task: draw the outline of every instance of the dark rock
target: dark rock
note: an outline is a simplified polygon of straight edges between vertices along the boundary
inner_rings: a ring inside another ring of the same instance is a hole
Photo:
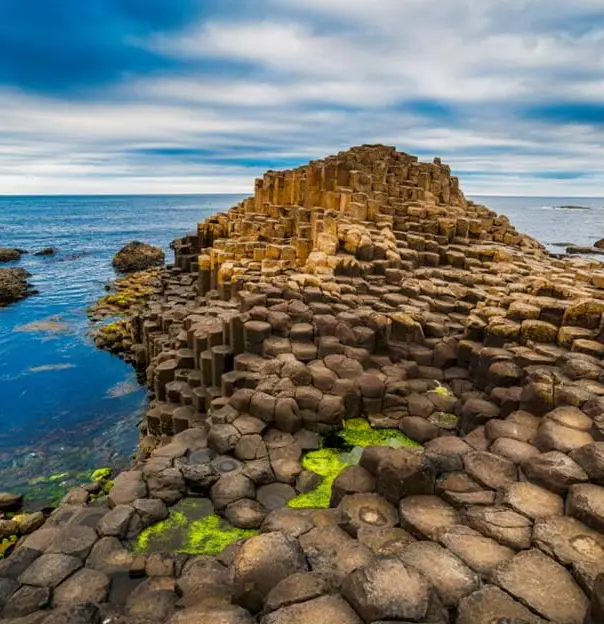
[[[53,247],[47,247],[33,253],[34,256],[43,256],[47,257],[49,256],[53,256],[58,252],[57,248]]]
[[[246,541],[237,554],[231,568],[234,587],[234,601],[241,606],[252,612],[257,612],[261,610],[265,599],[271,590],[279,583],[292,574],[306,571],[308,567],[304,553],[295,539],[280,533],[269,533],[253,537]]]
[[[214,506],[217,510],[221,510],[240,499],[251,499],[255,498],[256,491],[253,482],[242,474],[230,474],[228,473],[221,476],[219,480],[211,487],[211,496]]]
[[[570,456],[589,476],[593,480],[601,485],[604,485],[604,442],[593,442],[573,451]]]
[[[134,559],[134,555],[126,550],[117,538],[113,537],[106,537],[100,539],[94,546],[86,562],[86,567],[98,570],[107,574],[128,572]]]
[[[5,263],[9,262],[18,261],[23,253],[17,249],[6,248],[0,247],[0,263]]]
[[[173,579],[165,578],[155,578],[146,580],[137,586],[128,596],[125,609],[128,615],[135,618],[137,617],[153,619],[153,620],[163,622],[171,615],[174,610],[177,598],[175,591],[175,583]]]
[[[27,271],[20,268],[0,268],[0,308],[12,303],[23,299],[37,292],[32,287],[27,280],[32,275]]]
[[[356,537],[360,543],[366,546],[376,555],[396,555],[401,552],[409,544],[417,539],[403,529],[396,527],[377,528],[373,527],[362,527],[358,529]]]
[[[149,499],[144,498],[135,500],[132,504],[132,506],[140,518],[144,527],[152,525],[163,520],[168,517],[169,513],[165,503],[158,499]]]
[[[230,581],[227,569],[211,557],[199,556],[187,561],[180,577],[177,581],[177,589],[181,597],[178,606],[187,607],[198,607],[203,604],[214,606],[222,605],[226,606],[230,604],[232,585]]]
[[[146,497],[147,493],[147,487],[142,475],[139,471],[132,470],[120,473],[116,478],[113,486],[109,495],[109,503],[111,507],[123,504],[131,504],[137,499]]]
[[[165,254],[161,248],[137,241],[132,241],[120,249],[120,251],[113,256],[112,264],[115,269],[121,273],[128,273],[145,270],[154,267],[163,265],[165,260]]]
[[[287,502],[296,496],[296,493],[293,487],[284,483],[270,483],[270,484],[259,487],[256,494],[257,499],[267,510],[275,510],[285,506]]]
[[[464,466],[467,473],[476,481],[486,487],[492,489],[497,489],[513,483],[517,478],[517,470],[515,465],[510,461],[491,453],[475,451],[464,455]]]
[[[12,493],[3,492],[5,493],[0,493],[0,512],[10,512],[17,511],[21,506],[24,497],[20,494]]]
[[[0,613],[5,605],[13,594],[21,587],[20,583],[12,579],[6,578],[0,578]]]
[[[0,577],[16,579],[43,553],[39,550],[30,548],[25,545],[23,545],[10,555],[12,556],[0,561]]]
[[[266,517],[261,527],[262,533],[275,532],[279,532],[294,537],[298,537],[311,530],[314,526],[306,513],[302,510],[284,508],[280,508],[270,512]]]
[[[579,484],[570,487],[566,501],[566,514],[576,518],[600,533],[604,533],[604,488],[593,484]]]
[[[49,603],[51,592],[50,587],[41,587],[25,585],[15,592],[8,601],[1,613],[2,618],[16,618],[26,616],[38,610],[43,608]]]
[[[588,475],[578,464],[565,454],[558,451],[552,451],[531,458],[522,463],[521,468],[529,480],[554,492],[560,494],[564,494],[568,489],[572,485],[583,482],[588,480]]]
[[[59,532],[46,551],[46,553],[59,553],[85,559],[98,539],[96,531],[90,527],[84,526],[74,526],[68,525]]]
[[[376,484],[376,479],[371,473],[360,466],[347,466],[336,478],[332,485],[331,506],[335,507],[339,504],[343,497],[349,494],[375,492]]]
[[[74,572],[82,566],[82,560],[76,557],[60,554],[44,554],[38,558],[20,575],[19,580],[22,584],[54,588]]]
[[[255,529],[261,526],[268,511],[258,501],[249,499],[240,499],[226,507],[225,514],[230,523],[237,527],[244,529]]]
[[[50,616],[44,620],[45,624],[101,624],[102,620],[100,610],[97,605],[89,603],[83,603],[57,610],[52,612]]]
[[[412,567],[405,566],[399,559],[392,557],[380,559],[351,573],[342,586],[342,594],[352,605],[365,622],[374,622],[380,620],[421,620],[427,613],[430,588],[424,577]]]
[[[80,603],[99,603],[105,601],[109,593],[110,579],[106,574],[95,570],[85,568],[78,571],[62,583],[54,590],[52,601],[53,607],[60,607],[69,606]]]

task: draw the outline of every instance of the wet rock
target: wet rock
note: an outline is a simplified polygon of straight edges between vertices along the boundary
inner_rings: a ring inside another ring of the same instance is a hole
[[[509,595],[493,585],[486,585],[479,590],[461,599],[458,608],[457,624],[544,624],[543,620],[530,611],[526,607],[512,599]]]
[[[165,255],[161,248],[137,241],[132,241],[120,249],[113,258],[112,263],[113,267],[120,273],[129,273],[137,271],[141,271],[152,267],[164,265]]]
[[[268,510],[275,510],[285,506],[287,502],[296,496],[296,491],[290,485],[283,483],[269,483],[258,488],[256,495],[257,500]]]
[[[323,596],[316,599],[282,608],[268,615],[261,620],[261,624],[307,624],[311,622],[315,624],[362,624],[362,622],[347,602],[338,596]]]
[[[234,587],[234,599],[236,603],[252,612],[257,612],[261,610],[265,599],[271,590],[279,583],[292,574],[306,571],[308,567],[304,553],[295,539],[280,533],[268,533],[251,538],[245,542],[237,554],[231,568]]]
[[[82,560],[76,557],[60,554],[44,554],[38,558],[20,575],[19,580],[22,584],[44,587],[54,588],[74,572],[82,566]]]
[[[20,583],[12,579],[6,578],[0,578],[0,613],[5,605],[13,594],[21,587]]]
[[[17,618],[25,616],[45,607],[49,603],[51,592],[50,587],[42,587],[25,585],[15,592],[8,601],[1,612],[2,618]]]
[[[33,253],[34,256],[44,256],[42,257],[54,256],[58,251],[58,249],[54,247],[47,247]]]
[[[0,247],[0,263],[4,263],[18,261],[23,253],[20,250],[16,249]]]
[[[26,545],[23,545],[13,552],[10,557],[0,561],[0,577],[16,579],[42,554],[41,550],[30,548]]]
[[[280,582],[270,591],[266,598],[264,606],[264,612],[269,613],[277,610],[281,608],[308,601],[330,593],[332,589],[331,585],[327,579],[321,575],[311,572],[302,572],[293,574]]]
[[[342,594],[366,623],[381,620],[420,620],[425,616],[428,608],[430,588],[424,577],[412,567],[406,566],[398,558],[391,557],[378,560],[351,573],[342,586]]]
[[[109,593],[110,579],[106,574],[98,571],[84,568],[78,571],[58,586],[53,593],[52,603],[54,607],[60,607],[89,602],[94,603],[99,603],[105,601]]]
[[[0,308],[23,299],[36,292],[28,282],[28,278],[32,276],[28,271],[20,268],[0,268]]]
[[[493,572],[493,582],[547,620],[569,624],[582,624],[589,605],[587,598],[572,578],[568,571],[538,550],[532,549],[518,554],[509,562]]]
[[[101,624],[102,620],[100,609],[97,605],[89,603],[83,603],[53,611],[49,617],[43,622],[51,624]]]
[[[10,512],[17,511],[21,506],[24,497],[20,494],[14,493],[0,492],[0,512]]]

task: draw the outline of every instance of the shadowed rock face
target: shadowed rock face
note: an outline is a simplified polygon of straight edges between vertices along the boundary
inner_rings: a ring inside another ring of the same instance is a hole
[[[23,252],[17,249],[7,248],[0,247],[0,263],[4,263],[11,262],[19,260]]]
[[[123,247],[114,257],[112,263],[115,269],[121,273],[129,273],[163,265],[165,260],[165,254],[161,248],[137,241],[132,241]]]
[[[16,613],[37,618],[49,604],[60,618],[82,598],[98,604],[102,616],[124,622],[165,623],[357,624],[392,620],[435,624],[503,622],[589,624],[601,621],[604,583],[604,321],[604,272],[597,260],[553,258],[534,240],[515,231],[507,219],[465,199],[448,167],[437,160],[428,164],[386,146],[362,146],[288,172],[270,172],[257,181],[254,196],[198,225],[197,231],[173,243],[175,265],[157,272],[158,287],[121,323],[134,359],[146,373],[151,397],[136,464],[118,477],[107,498],[97,488],[79,487],[0,567],[0,617]],[[199,517],[182,512],[200,502],[207,507]],[[86,592],[78,588],[79,579],[89,579]]]

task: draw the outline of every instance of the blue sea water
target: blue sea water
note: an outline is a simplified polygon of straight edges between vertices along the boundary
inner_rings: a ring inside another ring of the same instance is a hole
[[[18,264],[32,272],[31,281],[40,294],[0,310],[0,490],[28,491],[31,500],[51,498],[70,485],[82,481],[93,468],[108,465],[119,468],[128,464],[138,439],[137,425],[146,406],[145,390],[137,384],[133,370],[116,357],[95,349],[88,335],[87,308],[104,294],[104,285],[115,276],[111,266],[111,256],[126,242],[136,239],[162,246],[170,259],[169,241],[194,229],[196,222],[241,200],[235,195],[177,196],[0,197],[0,246],[23,248],[32,252],[52,245],[59,250],[55,257],[24,256]],[[497,211],[508,215],[519,230],[537,237],[553,251],[562,251],[555,243],[568,242],[589,246],[604,235],[604,199],[485,197],[471,197]],[[560,205],[582,205],[590,210],[559,209]],[[43,320],[45,329],[30,325]]]
[[[162,196],[0,197],[0,247],[22,248],[32,252],[50,246],[57,247],[58,253],[51,257],[24,256],[15,265],[27,269],[32,275],[31,281],[39,294],[0,310],[0,490],[25,491],[31,500],[52,498],[82,479],[94,468],[107,465],[119,468],[128,464],[138,439],[137,425],[145,409],[147,393],[138,383],[132,369],[118,358],[95,348],[88,334],[87,308],[105,293],[105,284],[116,276],[110,264],[113,253],[130,240],[140,240],[163,247],[169,262],[173,257],[168,244],[175,238],[195,229],[196,222],[236,204],[241,196]],[[43,321],[42,327],[31,324]]]

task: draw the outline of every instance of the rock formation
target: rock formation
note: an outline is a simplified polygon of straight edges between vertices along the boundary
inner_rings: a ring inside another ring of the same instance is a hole
[[[9,248],[4,248],[0,247],[0,263],[5,263],[17,261],[21,258],[22,250]]]
[[[115,254],[112,263],[115,269],[121,273],[130,273],[147,269],[154,267],[163,265],[165,260],[165,254],[161,248],[137,241],[132,241],[126,245]]]
[[[132,469],[119,475],[107,497],[93,484],[72,490],[42,528],[23,541],[0,567],[1,618],[30,617],[26,622],[95,621],[185,624],[200,622],[267,624],[405,622],[477,624],[500,622],[593,624],[602,620],[604,597],[604,270],[597,260],[552,258],[537,241],[518,233],[507,219],[465,199],[455,176],[437,159],[430,165],[385,146],[363,146],[291,171],[270,172],[256,182],[255,196],[198,225],[197,231],[174,243],[175,264],[161,272],[161,285],[145,309],[136,311],[128,321],[131,357],[148,376],[151,404],[143,425],[140,455]],[[185,547],[146,552],[145,528],[186,524],[180,505],[197,497],[212,501],[214,527],[225,517],[237,529],[261,533],[233,543],[217,555],[204,546],[207,534],[187,535]],[[299,499],[328,484],[328,494]],[[407,445],[403,434],[424,447]]]
[[[33,288],[29,283],[28,279],[31,275],[27,270],[19,268],[0,268],[0,308],[23,299],[37,292]]]

